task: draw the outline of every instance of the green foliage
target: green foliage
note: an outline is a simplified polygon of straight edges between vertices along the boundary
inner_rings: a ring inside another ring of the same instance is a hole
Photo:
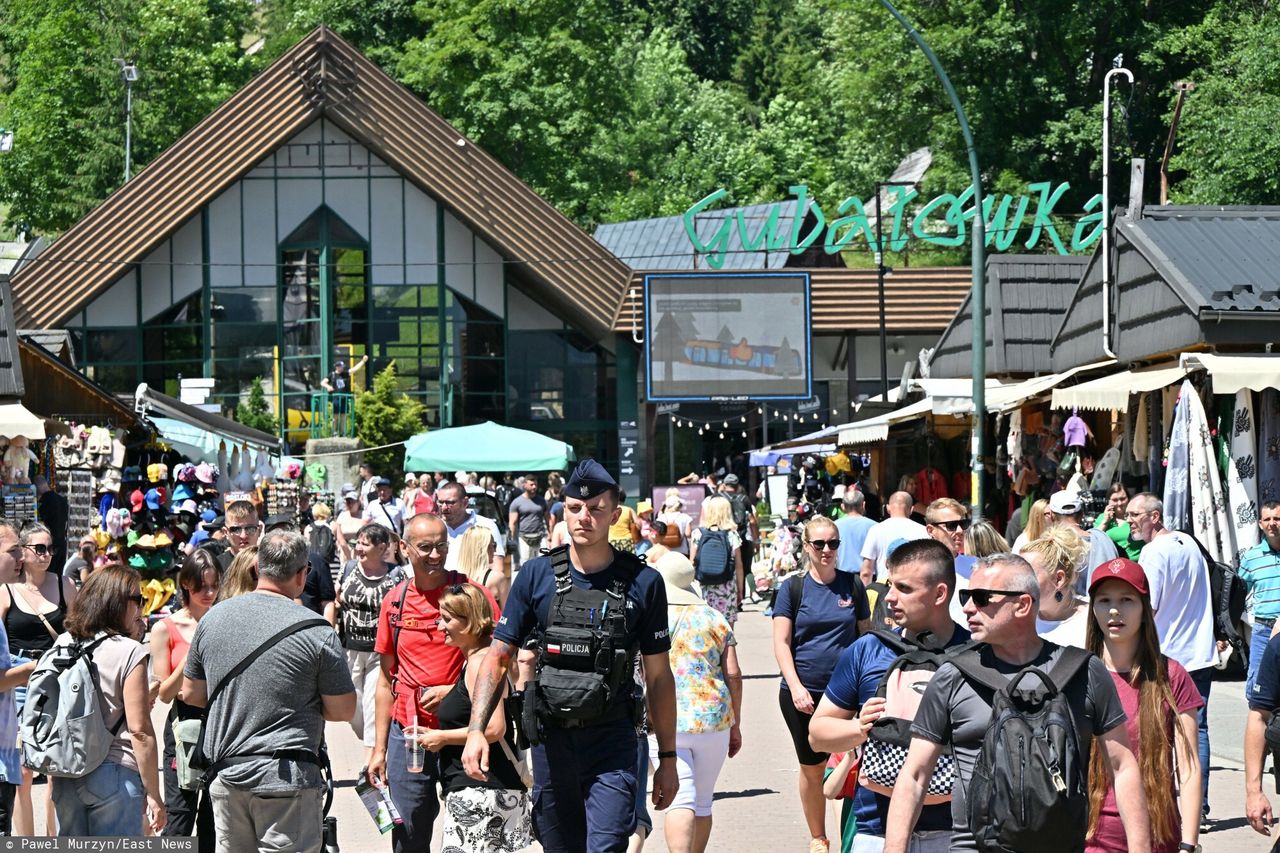
[[[237,405],[235,419],[243,425],[274,435],[278,432],[278,421],[272,414],[265,396],[262,376],[253,378],[249,392],[248,397]]]
[[[364,446],[372,448],[404,441],[424,430],[424,406],[416,399],[401,392],[394,361],[375,376],[372,387],[358,396],[355,402],[356,436]],[[395,481],[403,472],[404,447],[397,446],[364,452],[364,459],[372,464],[374,471]]]
[[[137,65],[139,78],[133,85],[133,152],[134,174],[247,80],[253,63],[239,45],[254,8],[249,0],[142,0],[104,5],[86,0],[8,0],[0,9],[0,125],[15,130],[13,152],[0,157],[0,198],[10,205],[7,221],[44,233],[64,230],[123,182],[125,90],[115,58],[123,58]]]

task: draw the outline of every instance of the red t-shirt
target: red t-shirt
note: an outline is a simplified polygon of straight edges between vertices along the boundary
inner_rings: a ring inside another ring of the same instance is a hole
[[[417,489],[414,499],[414,507],[415,515],[420,514],[435,513],[436,509],[436,503],[433,495]]]
[[[398,614],[403,584],[409,584],[403,607],[403,618],[398,643],[396,666],[392,670],[397,677],[392,718],[404,726],[430,723],[424,712],[420,715],[417,700],[419,688],[455,684],[461,672],[464,661],[461,651],[445,644],[445,635],[438,627],[440,598],[450,584],[466,582],[480,588],[488,600],[497,620],[500,616],[498,605],[488,589],[465,579],[461,574],[451,573],[449,580],[438,588],[424,592],[415,585],[412,577],[388,591],[382,602],[374,651],[382,655],[391,655],[393,644],[394,619]]]
[[[1129,848],[1117,806],[1114,785],[1108,791],[1101,807],[1097,835],[1086,843],[1086,853],[1127,853]],[[1136,759],[1141,767],[1139,731],[1139,689],[1129,683],[1129,673],[1112,672],[1111,675],[1126,715],[1126,729]],[[1194,711],[1203,705],[1203,701],[1194,683],[1182,665],[1169,658],[1168,669],[1171,691],[1178,714]],[[1171,740],[1175,744],[1175,715],[1167,711],[1163,723]],[[1153,847],[1153,853],[1178,853],[1178,839],[1175,835],[1174,840],[1166,845]],[[1173,796],[1174,782],[1170,779],[1170,796]],[[1197,747],[1193,741],[1191,745],[1193,749]]]

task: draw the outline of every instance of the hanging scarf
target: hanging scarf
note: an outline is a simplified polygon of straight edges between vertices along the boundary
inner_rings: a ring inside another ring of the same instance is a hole
[[[1235,396],[1233,417],[1229,423],[1231,429],[1229,437],[1230,451],[1227,480],[1229,514],[1235,528],[1235,542],[1238,553],[1259,542],[1257,468],[1255,459],[1256,445],[1252,399],[1252,392],[1248,389],[1240,389]]]
[[[1184,380],[1181,395],[1186,401],[1187,449],[1190,461],[1190,519],[1192,532],[1217,561],[1232,561],[1236,554],[1234,527],[1228,516],[1225,495],[1218,467],[1216,449],[1201,399],[1189,380]]]
[[[1186,392],[1179,395],[1170,420],[1168,454],[1163,493],[1164,515],[1164,525],[1168,530],[1181,531],[1190,531],[1190,494],[1189,490],[1190,460],[1189,442],[1190,438],[1190,398],[1194,393],[1188,383]]]

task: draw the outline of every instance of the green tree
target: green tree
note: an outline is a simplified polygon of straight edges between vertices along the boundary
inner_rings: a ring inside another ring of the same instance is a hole
[[[264,56],[275,59],[320,24],[326,24],[389,72],[394,70],[406,42],[421,33],[421,26],[414,12],[415,0],[265,0],[262,4],[265,37]]]
[[[0,124],[15,132],[13,151],[0,158],[0,200],[9,203],[8,221],[42,233],[63,231],[122,183],[123,177],[125,123],[125,90],[116,58],[135,63],[140,76],[133,86],[133,124],[132,155],[135,173],[239,87],[253,70],[253,58],[245,55],[240,45],[254,9],[251,0],[141,0],[132,4],[103,4],[86,0],[12,0],[0,5]]]
[[[394,360],[375,377],[371,388],[357,396],[355,403],[355,421],[357,437],[363,445],[372,449],[364,452],[364,457],[380,475],[394,479],[403,473],[404,448],[400,446],[381,448],[385,445],[402,442],[425,429],[425,407],[415,398],[409,396],[401,391]]]
[[[262,377],[258,376],[253,379],[250,386],[248,397],[237,405],[235,419],[243,425],[274,435],[278,433],[278,421],[272,414],[265,396]]]

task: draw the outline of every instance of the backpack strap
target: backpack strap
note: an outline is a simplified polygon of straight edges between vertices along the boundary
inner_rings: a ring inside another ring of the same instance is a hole
[[[98,671],[92,657],[93,652],[112,635],[104,631],[99,633],[90,641],[73,643],[72,647],[76,657],[83,657],[87,658],[90,671],[94,679],[95,684],[99,682]],[[124,725],[127,718],[126,709],[122,708],[119,717],[114,725],[109,728],[111,735],[116,736]],[[101,698],[101,687],[98,692]]]
[[[572,589],[571,565],[568,545],[562,545],[549,551],[547,555],[553,568],[555,581],[555,590],[557,595],[567,594]]]
[[[1080,648],[1069,646],[1064,646],[1060,657],[1047,672],[1047,676],[1052,682],[1054,688],[1059,692],[1063,692],[1080,671],[1087,666],[1093,654]]]
[[[948,660],[972,683],[982,687],[995,693],[1004,690],[1009,684],[1008,678],[985,665],[981,656],[982,645],[977,645],[949,656]]]
[[[787,587],[794,615],[792,621],[790,640],[793,654],[794,650],[796,627],[803,598],[804,580],[808,573],[807,568],[790,577],[787,582]]]

